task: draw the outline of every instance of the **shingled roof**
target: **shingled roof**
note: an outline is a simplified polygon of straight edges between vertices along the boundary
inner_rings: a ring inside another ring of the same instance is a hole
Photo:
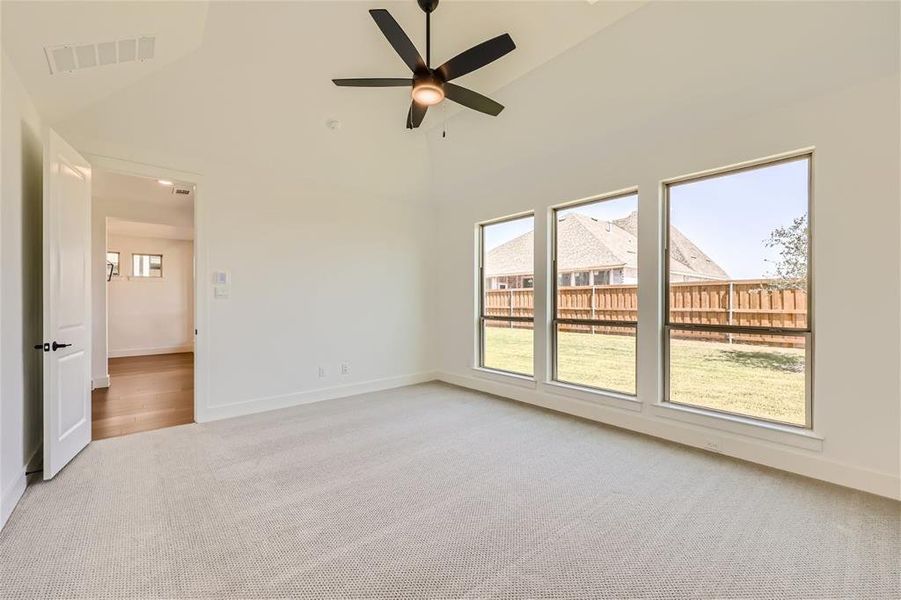
[[[612,221],[605,221],[572,212],[559,221],[557,235],[561,242],[558,248],[557,260],[559,271],[595,270],[619,268],[637,268],[637,210],[626,217]],[[491,276],[531,274],[533,270],[534,233],[529,231],[489,251],[485,259],[485,276]],[[729,276],[693,243],[674,227],[671,237],[673,269],[686,274],[696,274],[706,278],[725,279]]]

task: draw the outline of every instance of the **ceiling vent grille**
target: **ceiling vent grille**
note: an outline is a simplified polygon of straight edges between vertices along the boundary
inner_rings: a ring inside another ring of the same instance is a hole
[[[78,70],[121,63],[136,62],[143,62],[153,59],[155,55],[155,36],[142,36],[135,38],[130,38],[93,44],[67,44],[55,46],[48,46],[44,48],[51,74],[68,73]]]

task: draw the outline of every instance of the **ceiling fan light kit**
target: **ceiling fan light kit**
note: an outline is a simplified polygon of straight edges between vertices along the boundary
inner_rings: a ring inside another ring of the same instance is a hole
[[[516,48],[510,34],[503,34],[470,48],[433,70],[430,65],[431,34],[430,15],[437,7],[440,0],[417,0],[420,7],[426,14],[426,60],[424,61],[409,38],[386,9],[374,9],[369,11],[371,16],[394,49],[413,73],[413,78],[370,78],[332,79],[336,86],[365,87],[401,87],[410,86],[412,101],[408,112],[406,125],[408,129],[417,128],[422,122],[429,106],[436,105],[446,98],[471,109],[496,117],[504,108],[501,104],[476,92],[449,82],[478,69],[500,58]]]
[[[413,100],[421,104],[429,106],[434,105],[442,101],[446,97],[440,81],[434,80],[424,79],[414,83],[411,93]]]

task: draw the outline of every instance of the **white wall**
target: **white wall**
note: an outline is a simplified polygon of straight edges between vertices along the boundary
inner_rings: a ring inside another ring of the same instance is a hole
[[[208,343],[208,392],[200,419],[219,418],[431,378],[431,342],[426,335],[431,257],[426,250],[431,236],[431,213],[421,197],[389,197],[377,191],[345,187],[342,180],[326,183],[304,178],[288,171],[272,172],[269,180],[217,165],[206,171],[198,192],[198,235],[205,236],[207,276],[198,275],[208,291],[207,322],[198,322],[202,343]],[[212,299],[210,272],[225,271],[231,275],[230,298]],[[341,362],[349,363],[349,375],[338,374]],[[325,378],[318,375],[319,366],[325,368]]]
[[[129,155],[140,164],[107,161],[96,155],[110,155],[103,144],[82,141],[78,148],[94,156],[95,167],[129,169],[139,174],[196,182],[197,307],[198,311],[196,419],[203,421],[430,379],[434,348],[426,336],[433,221],[428,201],[405,190],[393,196],[339,179],[327,182],[307,177],[292,169],[269,170],[260,165],[210,161],[200,164],[173,155],[171,161],[194,171],[174,177],[171,170],[148,166],[163,161],[153,152],[136,150]],[[102,215],[138,222],[143,218],[112,212],[116,201],[94,199],[95,257],[105,256],[104,246],[96,247]],[[229,299],[213,299],[212,271],[227,271],[232,279]],[[338,373],[342,362],[348,362],[349,374]],[[95,271],[102,281],[102,262],[96,262]]]
[[[25,488],[25,467],[40,449],[42,427],[41,370],[42,354],[30,348],[41,341],[42,300],[41,291],[42,148],[41,119],[4,53],[0,70],[0,128],[2,164],[0,174],[0,278],[0,528],[5,522]]]
[[[193,350],[193,312],[194,308],[193,241],[185,240],[117,235],[108,235],[108,250],[120,252],[120,275],[114,276],[108,284],[108,331],[109,357],[137,356],[189,351]],[[132,254],[161,254],[163,258],[162,278],[132,277]]]
[[[433,337],[441,341],[440,371],[445,380],[700,447],[713,442],[726,454],[893,497],[901,493],[899,474],[899,359],[899,147],[898,6],[892,5],[772,5],[722,3],[652,7],[635,12],[616,26],[506,88],[498,98],[509,107],[497,125],[466,114],[453,121],[449,139],[431,138],[432,159],[448,172],[465,174],[460,182],[446,181],[434,191],[438,207],[439,312]],[[688,416],[655,405],[661,396],[661,180],[811,146],[815,147],[813,280],[814,284],[814,436],[793,435],[709,417]],[[637,185],[640,193],[639,405],[588,393],[566,392],[547,383],[548,206]],[[473,370],[475,339],[474,226],[476,222],[533,209],[536,217],[536,381],[531,383]],[[574,80],[579,86],[565,111],[547,110]],[[866,311],[848,311],[860,301],[858,281],[867,287]],[[722,69],[710,49],[729,57],[730,69]],[[768,31],[765,46],[756,41],[761,30]]]
[[[187,228],[194,226],[193,204],[189,203],[178,209],[171,207],[162,210],[159,205],[151,201],[137,197],[121,195],[114,197],[99,196],[95,194],[92,199],[92,269],[92,379],[94,387],[105,387],[109,385],[107,358],[108,352],[107,307],[106,259],[107,237],[107,221],[113,219],[143,223],[152,223]]]

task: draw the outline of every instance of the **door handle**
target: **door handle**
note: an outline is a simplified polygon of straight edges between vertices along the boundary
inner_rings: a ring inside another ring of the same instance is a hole
[[[37,350],[42,350],[45,352],[49,352],[50,350],[50,344],[48,343],[44,343],[42,344],[38,344],[34,345],[34,349]]]
[[[65,348],[70,346],[73,344],[60,344],[55,341],[54,340],[50,348],[54,351],[61,348]]]

